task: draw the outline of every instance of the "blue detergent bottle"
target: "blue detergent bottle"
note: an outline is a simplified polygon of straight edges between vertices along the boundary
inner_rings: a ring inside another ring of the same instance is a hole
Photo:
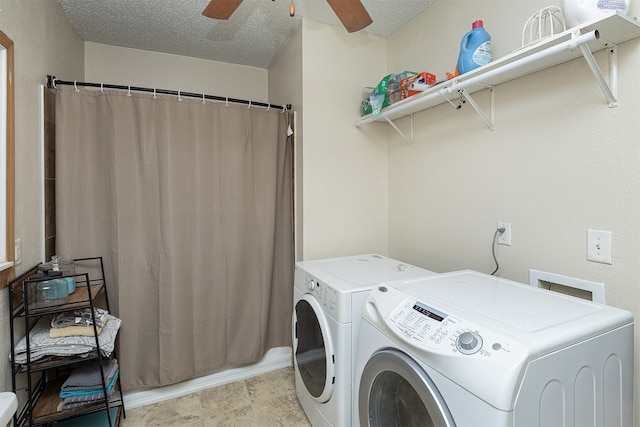
[[[488,63],[492,60],[491,37],[483,26],[483,20],[478,20],[472,23],[472,30],[465,34],[461,42],[460,52],[458,60],[457,68],[460,75],[470,71]]]

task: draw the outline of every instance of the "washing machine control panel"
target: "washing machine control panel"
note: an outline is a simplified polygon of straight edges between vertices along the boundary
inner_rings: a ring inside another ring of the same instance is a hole
[[[481,331],[478,327],[413,298],[407,298],[404,302],[397,306],[387,319],[386,324],[396,336],[416,347],[425,350],[459,354],[464,355],[478,355],[488,357],[503,349],[504,341],[486,331]]]

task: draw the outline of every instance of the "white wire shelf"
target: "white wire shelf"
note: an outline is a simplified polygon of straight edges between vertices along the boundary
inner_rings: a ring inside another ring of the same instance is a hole
[[[368,115],[361,118],[357,123],[358,127],[375,121],[388,122],[411,144],[413,139],[405,136],[396,126],[393,121],[447,102],[453,102],[463,96],[477,110],[489,127],[493,130],[493,95],[490,116],[485,115],[469,95],[489,87],[493,92],[493,86],[584,56],[593,73],[601,86],[610,107],[617,106],[617,68],[616,49],[617,45],[640,36],[640,23],[636,20],[618,13],[567,30],[561,33],[546,38],[539,42],[517,50],[470,72],[433,86],[418,94],[384,108],[378,116]],[[607,83],[591,53],[610,47],[609,66],[609,78]]]

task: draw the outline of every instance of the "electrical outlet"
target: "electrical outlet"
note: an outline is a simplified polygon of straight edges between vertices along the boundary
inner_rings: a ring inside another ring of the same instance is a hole
[[[502,233],[498,233],[497,244],[511,246],[511,223],[507,222],[497,222],[497,229],[503,228],[506,230]]]
[[[587,260],[607,264],[612,264],[612,231],[587,230]]]
[[[15,260],[15,265],[20,265],[22,261],[21,256],[21,239],[16,239],[15,242],[15,254],[14,252]]]

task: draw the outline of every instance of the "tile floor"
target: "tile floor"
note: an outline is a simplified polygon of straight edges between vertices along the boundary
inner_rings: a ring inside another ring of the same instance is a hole
[[[121,427],[135,427],[168,426],[193,427],[227,426],[242,427],[309,427],[310,425],[296,397],[293,367],[289,367],[244,380],[204,390],[181,397],[138,408],[126,410],[127,417],[121,421]]]

